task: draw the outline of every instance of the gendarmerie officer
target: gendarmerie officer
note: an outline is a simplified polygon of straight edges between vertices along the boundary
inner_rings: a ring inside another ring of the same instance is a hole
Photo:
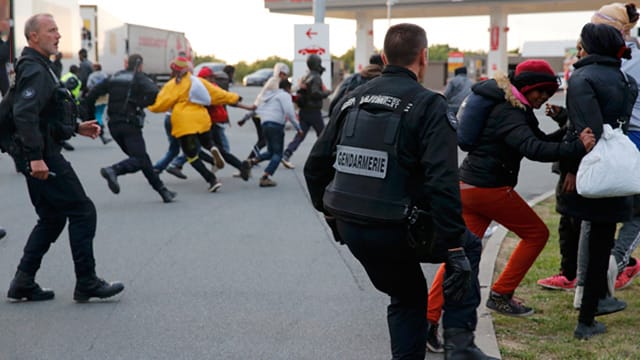
[[[149,155],[147,154],[145,142],[142,133],[144,122],[144,107],[153,104],[159,91],[158,87],[142,72],[143,64],[143,59],[138,53],[129,56],[125,70],[118,72],[100,83],[90,90],[84,100],[86,108],[86,116],[92,116],[95,112],[95,103],[98,97],[107,94],[109,95],[107,110],[109,118],[108,126],[112,137],[120,147],[129,157],[111,166],[102,168],[99,172],[107,181],[109,187],[113,193],[118,194],[120,190],[117,180],[117,176],[136,172],[141,170],[151,186],[159,193],[165,203],[172,202],[175,197],[176,193],[167,189],[154,170]]]
[[[22,258],[8,292],[8,298],[12,300],[26,300],[37,301],[54,299],[54,292],[40,287],[35,281],[35,276],[41,264],[44,255],[61,234],[68,220],[69,238],[77,281],[73,298],[82,303],[94,297],[103,298],[111,297],[125,288],[121,283],[108,283],[96,276],[93,249],[93,240],[96,229],[96,208],[85,192],[70,163],[61,154],[61,142],[76,132],[82,135],[94,138],[99,135],[99,127],[93,120],[77,124],[75,103],[68,92],[59,81],[50,66],[49,57],[58,51],[58,42],[61,37],[53,17],[48,14],[36,14],[26,21],[25,30],[28,46],[24,48],[16,69],[16,78],[13,114],[17,135],[22,145],[23,171],[25,175],[31,201],[38,215],[38,221],[27,240]]]
[[[390,28],[385,37],[383,58],[386,65],[381,76],[357,88],[338,103],[327,126],[313,147],[305,165],[304,172],[311,199],[315,208],[324,213],[336,239],[345,243],[364,267],[375,287],[391,297],[387,315],[393,359],[424,359],[427,334],[426,308],[428,288],[419,262],[446,262],[444,327],[447,359],[483,359],[487,357],[474,345],[475,314],[480,297],[477,273],[481,250],[481,241],[466,230],[461,214],[458,179],[457,144],[455,130],[447,116],[447,105],[444,97],[426,89],[418,81],[425,73],[427,62],[427,40],[425,30],[414,24],[399,24]]]

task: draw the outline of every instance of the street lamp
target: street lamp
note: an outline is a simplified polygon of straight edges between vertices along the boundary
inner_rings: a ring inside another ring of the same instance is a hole
[[[387,0],[386,3],[387,9],[387,13],[388,27],[392,26],[391,25],[391,7],[396,4],[397,4],[399,0]]]

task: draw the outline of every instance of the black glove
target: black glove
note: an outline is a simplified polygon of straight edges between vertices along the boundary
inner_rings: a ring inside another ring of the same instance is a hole
[[[463,299],[471,283],[471,267],[468,259],[465,254],[464,249],[459,249],[457,250],[450,250],[447,255],[445,278],[443,285],[444,297],[457,302]]]
[[[342,245],[345,244],[337,230],[336,220],[334,217],[326,216],[325,214],[325,220],[332,232],[335,241]]]

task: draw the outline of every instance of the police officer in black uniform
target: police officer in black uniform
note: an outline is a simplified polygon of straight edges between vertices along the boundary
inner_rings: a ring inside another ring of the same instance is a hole
[[[338,103],[327,126],[313,147],[305,164],[304,173],[312,202],[315,208],[323,213],[337,240],[345,243],[364,267],[375,287],[391,297],[387,315],[393,359],[424,359],[427,334],[426,309],[428,290],[420,262],[446,262],[444,319],[446,359],[486,359],[485,355],[475,346],[473,333],[476,325],[476,309],[480,301],[480,295],[477,274],[482,246],[481,241],[467,230],[461,216],[456,137],[455,130],[447,115],[447,105],[444,97],[426,89],[419,82],[424,76],[427,63],[427,40],[425,30],[414,24],[399,24],[390,28],[385,37],[383,58],[386,65],[382,75],[357,88]]]
[[[108,298],[121,292],[125,288],[121,282],[109,283],[96,276],[93,249],[93,240],[96,229],[96,208],[87,196],[78,178],[70,164],[61,154],[61,142],[76,132],[82,135],[94,138],[99,135],[99,126],[93,121],[77,123],[75,103],[68,92],[59,81],[50,66],[49,56],[57,52],[60,35],[53,17],[47,14],[37,14],[26,20],[25,33],[28,42],[17,65],[13,116],[16,128],[16,134],[22,147],[23,171],[25,175],[31,201],[38,215],[38,221],[27,240],[22,258],[8,292],[8,298],[15,301],[26,300],[37,301],[54,299],[54,291],[40,287],[35,281],[35,276],[41,264],[42,259],[52,243],[56,241],[68,221],[69,237],[77,280],[73,298],[80,303],[92,298]]]
[[[100,83],[91,89],[83,101],[86,108],[85,116],[89,117],[95,114],[95,102],[101,95],[109,94],[107,110],[109,118],[109,129],[112,137],[120,147],[129,157],[111,166],[102,168],[99,173],[106,179],[111,192],[117,194],[121,191],[116,176],[137,172],[141,170],[154,190],[158,192],[165,203],[172,202],[175,197],[176,193],[167,189],[154,170],[149,155],[147,154],[145,142],[142,133],[144,122],[144,108],[154,103],[159,90],[152,80],[142,72],[143,58],[137,54],[129,55],[126,69],[118,72]]]

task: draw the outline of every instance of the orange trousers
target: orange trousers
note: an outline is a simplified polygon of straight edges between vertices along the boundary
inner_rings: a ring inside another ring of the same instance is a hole
[[[521,240],[511,255],[505,267],[490,289],[498,294],[510,294],[514,292],[546,244],[549,237],[549,230],[541,219],[518,193],[511,187],[485,188],[475,187],[461,182],[460,187],[464,221],[469,230],[481,239],[492,221],[495,221],[516,234]],[[445,273],[445,267],[442,263],[435,276],[429,294],[427,306],[427,318],[429,322],[438,323],[441,315],[444,302],[442,286]]]

